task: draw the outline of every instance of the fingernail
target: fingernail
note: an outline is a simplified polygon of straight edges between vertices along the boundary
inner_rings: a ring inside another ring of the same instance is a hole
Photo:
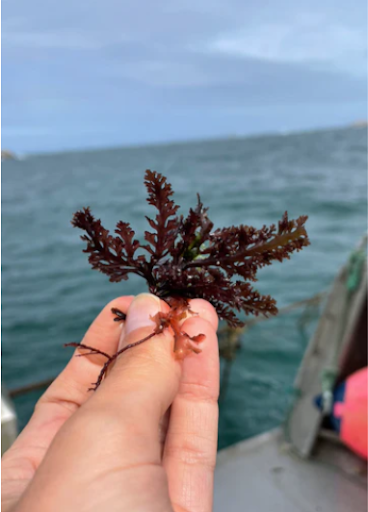
[[[155,327],[155,323],[152,319],[161,309],[160,299],[151,294],[144,293],[137,296],[133,301],[129,307],[123,333],[122,334],[119,345],[119,349],[124,346],[124,339],[128,337],[130,333],[138,329],[146,327]]]

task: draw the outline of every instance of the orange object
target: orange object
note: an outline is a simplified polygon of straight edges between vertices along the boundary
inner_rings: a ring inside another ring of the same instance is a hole
[[[368,455],[367,439],[368,433],[368,417],[367,419],[368,410],[367,403],[368,368],[363,368],[350,376],[345,382],[345,389],[343,401],[336,401],[333,410],[333,416],[340,421],[340,437],[346,445],[350,447],[357,454],[366,459]]]

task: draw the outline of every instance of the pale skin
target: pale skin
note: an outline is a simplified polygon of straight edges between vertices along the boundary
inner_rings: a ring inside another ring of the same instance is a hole
[[[72,357],[69,363],[37,403],[33,416],[14,444],[4,455],[2,461],[2,512],[123,512],[210,512],[212,508],[213,482],[217,445],[219,374],[219,359],[216,332],[219,323],[214,308],[205,300],[195,299],[190,302],[191,311],[198,313],[183,320],[182,330],[192,336],[202,333],[206,338],[200,343],[201,353],[189,355],[181,362],[173,357],[173,335],[170,329],[146,342],[123,353],[95,393],[87,391],[96,378],[105,360],[102,356]],[[138,340],[152,332],[153,321],[149,317],[168,310],[167,304],[151,295],[143,294],[136,297],[120,297],[106,306],[92,324],[83,339],[83,343],[110,354],[127,344]],[[117,308],[128,315],[124,323],[113,322],[111,308]]]

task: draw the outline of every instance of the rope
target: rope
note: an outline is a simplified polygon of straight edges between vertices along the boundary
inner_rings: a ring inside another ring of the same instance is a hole
[[[347,288],[350,293],[354,292],[358,287],[360,283],[362,273],[366,259],[366,250],[358,248],[357,250],[353,252],[350,258],[349,263],[349,273],[347,281]]]
[[[13,398],[14,397],[30,392],[48,387],[54,380],[56,378],[54,377],[37,382],[20,387],[12,389],[13,390],[8,391],[9,396]]]
[[[236,356],[236,352],[241,348],[241,338],[248,329],[259,323],[269,319],[269,317],[260,316],[247,321],[243,327],[239,328],[231,328],[226,326],[219,330],[219,349],[220,355],[225,361],[221,377],[221,381],[220,402],[225,399],[229,385],[230,376],[232,364]],[[327,291],[322,291],[307,299],[295,302],[279,309],[279,314],[286,314],[302,307],[306,308],[298,322],[299,329],[305,342],[306,335],[304,330],[306,325],[318,315],[319,311],[318,307],[327,295]],[[294,387],[294,394],[298,392]],[[313,310],[314,315],[311,314]]]
[[[218,331],[219,337],[219,342],[220,356],[227,360],[232,360],[235,358],[236,352],[241,346],[241,338],[248,329],[259,323],[270,319],[269,317],[263,316],[259,316],[244,322],[244,326],[239,328],[233,328],[225,326]],[[290,304],[279,309],[278,316],[285,314],[305,306],[316,307],[324,300],[327,294],[327,290],[318,293],[308,298]],[[305,325],[310,320],[310,316],[305,315],[299,322],[299,325]]]

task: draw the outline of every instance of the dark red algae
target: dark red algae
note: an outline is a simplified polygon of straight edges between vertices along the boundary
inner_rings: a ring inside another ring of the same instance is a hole
[[[74,213],[72,225],[85,231],[81,237],[86,243],[85,253],[89,254],[89,262],[93,268],[109,276],[111,282],[127,280],[130,274],[137,274],[146,280],[150,292],[166,301],[171,307],[169,312],[156,315],[156,328],[148,337],[127,347],[112,356],[102,354],[108,359],[93,389],[99,386],[109,366],[120,353],[149,339],[167,328],[172,330],[175,339],[174,352],[179,359],[190,353],[200,353],[198,345],[204,337],[200,334],[192,338],[180,330],[180,322],[190,310],[188,299],[203,298],[213,305],[220,319],[225,320],[231,328],[244,325],[237,317],[235,311],[258,315],[277,315],[276,301],[268,295],[262,295],[251,286],[256,279],[257,270],[278,261],[289,259],[292,252],[300,250],[310,244],[305,227],[307,216],[301,216],[295,220],[289,220],[286,211],[277,226],[264,226],[260,229],[244,225],[215,229],[198,195],[196,205],[185,218],[178,214],[179,205],[174,204],[172,188],[165,177],[154,171],[146,170],[145,183],[148,193],[147,202],[158,210],[154,219],[146,217],[151,230],[145,231],[143,244],[137,239],[129,223],[121,221],[117,223],[114,236],[102,226],[101,221],[94,218],[88,207]],[[69,344],[87,351],[80,355],[102,353],[96,349],[79,344]],[[115,321],[124,321],[125,314],[115,309]]]

